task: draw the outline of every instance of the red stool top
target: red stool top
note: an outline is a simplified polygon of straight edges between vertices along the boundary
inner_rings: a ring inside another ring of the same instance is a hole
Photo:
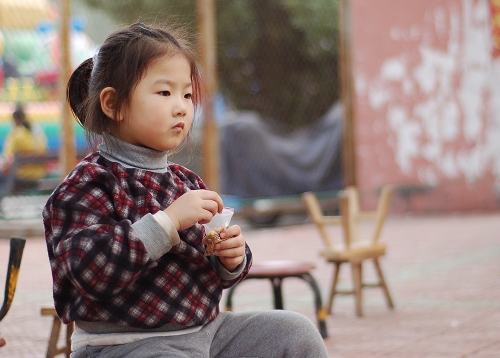
[[[248,276],[249,278],[256,277],[264,278],[271,277],[280,277],[293,276],[305,274],[309,272],[316,267],[313,263],[304,261],[282,260],[274,260],[270,261],[255,262],[253,263]]]

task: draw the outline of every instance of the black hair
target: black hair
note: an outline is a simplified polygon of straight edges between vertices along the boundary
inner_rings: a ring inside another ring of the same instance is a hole
[[[16,107],[15,111],[13,113],[13,119],[24,127],[28,130],[31,131],[31,125],[29,121],[27,120],[26,115],[22,106],[18,104]]]

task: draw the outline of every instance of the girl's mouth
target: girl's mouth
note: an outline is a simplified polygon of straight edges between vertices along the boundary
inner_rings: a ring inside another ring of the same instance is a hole
[[[182,122],[180,122],[173,127],[177,129],[184,129],[185,124]]]

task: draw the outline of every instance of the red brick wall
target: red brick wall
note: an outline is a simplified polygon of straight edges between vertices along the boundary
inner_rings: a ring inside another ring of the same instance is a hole
[[[375,189],[386,183],[395,184],[398,188],[392,210],[411,211],[500,210],[500,59],[494,57],[490,0],[350,0],[351,32],[355,94],[355,137],[358,186],[363,190]]]

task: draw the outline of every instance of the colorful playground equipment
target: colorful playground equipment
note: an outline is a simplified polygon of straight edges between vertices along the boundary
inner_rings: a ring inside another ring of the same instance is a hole
[[[30,121],[43,129],[48,139],[48,152],[58,152],[61,143],[60,124],[60,115],[61,107],[59,103],[58,82],[60,55],[58,24],[59,18],[58,9],[51,0],[26,0],[6,1],[0,0],[0,152],[7,134],[13,125],[12,114],[17,104],[22,104]],[[71,61],[73,66],[92,56],[97,50],[96,44],[84,33],[85,19],[75,16],[71,21]],[[82,152],[86,146],[84,133],[75,120],[75,145],[78,152]]]
[[[52,101],[50,102],[30,102],[24,103],[24,108],[27,115],[31,122],[40,126],[44,131],[48,139],[48,152],[57,153],[61,145],[60,122],[60,113],[61,107],[59,102]],[[0,148],[2,148],[6,137],[13,125],[12,114],[15,109],[16,104],[11,102],[0,102]],[[87,146],[85,135],[83,128],[79,126],[75,120],[74,128],[75,142],[75,146],[78,153],[84,152]]]

